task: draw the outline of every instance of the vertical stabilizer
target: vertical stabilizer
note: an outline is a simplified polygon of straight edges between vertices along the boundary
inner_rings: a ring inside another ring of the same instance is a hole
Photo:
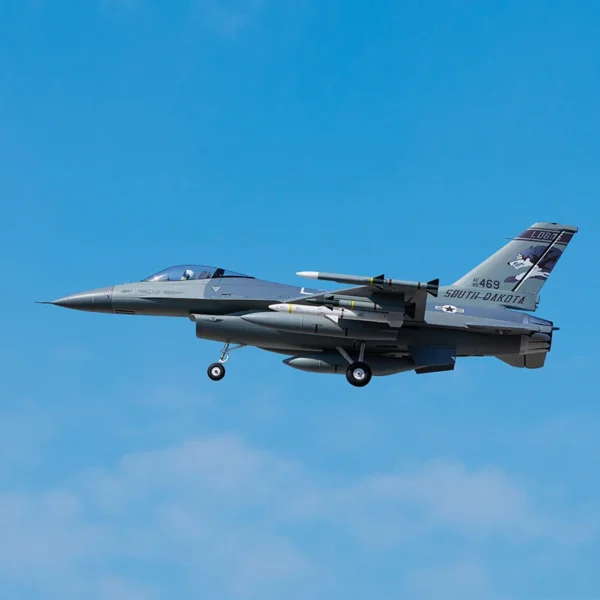
[[[552,223],[540,222],[532,225],[486,260],[455,282],[452,287],[481,288],[532,294],[538,294],[567,246],[578,229],[577,227]]]

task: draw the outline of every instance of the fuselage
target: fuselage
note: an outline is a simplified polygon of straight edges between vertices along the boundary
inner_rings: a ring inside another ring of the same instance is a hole
[[[247,345],[292,356],[283,362],[297,369],[327,373],[345,373],[350,384],[361,387],[368,384],[372,375],[384,375],[412,370],[419,374],[453,370],[457,357],[495,356],[512,367],[534,369],[541,368],[551,347],[554,327],[552,322],[533,316],[539,305],[540,291],[578,228],[551,222],[536,222],[449,286],[440,286],[439,278],[417,281],[389,278],[383,274],[372,276],[311,271],[298,271],[300,277],[352,286],[328,291],[270,282],[225,269],[196,264],[178,265],[164,269],[138,282],[123,284],[72,295],[50,303],[72,309],[127,315],[185,317],[194,322],[197,337],[225,343],[219,362],[208,366],[208,376],[216,382],[224,377],[230,344]]]
[[[318,352],[339,347],[352,350],[364,342],[368,353],[401,356],[408,354],[411,347],[427,345],[455,347],[457,356],[509,355],[526,353],[531,336],[505,335],[472,329],[479,324],[487,326],[496,325],[497,329],[539,325],[545,344],[550,347],[552,323],[520,311],[506,308],[493,303],[488,305],[464,299],[444,298],[444,287],[437,298],[428,298],[424,322],[414,323],[407,321],[400,327],[391,327],[387,324],[354,322],[335,324],[322,317],[310,315],[283,315],[269,310],[270,305],[299,299],[324,291],[245,277],[224,277],[190,281],[144,281],[117,285],[71,296],[56,303],[83,310],[128,315],[187,317],[196,324],[196,336],[206,339],[255,346],[280,353]]]

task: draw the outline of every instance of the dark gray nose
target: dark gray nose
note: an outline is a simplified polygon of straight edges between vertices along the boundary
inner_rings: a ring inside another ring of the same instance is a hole
[[[53,301],[52,304],[63,307],[73,309],[93,312],[112,313],[112,306],[113,286],[90,291],[78,293]]]

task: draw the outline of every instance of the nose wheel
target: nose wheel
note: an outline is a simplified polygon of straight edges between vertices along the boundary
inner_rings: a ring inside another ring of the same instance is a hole
[[[208,377],[214,381],[219,381],[225,376],[226,372],[224,365],[230,358],[229,353],[234,350],[244,347],[244,343],[230,348],[230,344],[228,341],[223,348],[221,354],[219,361],[210,365],[207,370]]]
[[[346,371],[346,380],[352,385],[356,387],[364,387],[371,381],[372,375],[372,371],[368,364],[364,362],[365,343],[363,342],[360,348],[358,361],[354,361],[342,347],[337,347],[338,351],[349,364],[349,365]]]
[[[208,368],[207,373],[209,378],[214,381],[219,381],[224,377],[226,372],[225,368],[223,364],[217,363],[212,363]]]

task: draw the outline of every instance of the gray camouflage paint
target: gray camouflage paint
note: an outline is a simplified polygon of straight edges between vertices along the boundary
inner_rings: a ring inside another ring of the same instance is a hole
[[[441,370],[453,369],[455,357],[474,356],[496,356],[515,367],[541,368],[552,341],[553,323],[521,311],[535,311],[539,302],[539,292],[578,228],[552,223],[536,223],[512,240],[492,256],[450,286],[440,287],[437,295],[386,292],[370,285],[325,291],[244,277],[218,277],[210,279],[174,281],[145,281],[123,284],[68,296],[51,303],[69,308],[117,314],[186,317],[194,321],[198,338],[253,346],[292,356],[283,362],[292,367],[328,373],[343,372],[346,362],[335,348],[341,347],[355,356],[361,343],[365,343],[365,360],[371,366],[374,375],[385,375],[408,370],[426,372],[439,363],[439,349],[447,349],[452,358],[445,358]],[[269,305],[276,303],[307,304],[332,293],[337,298],[365,299],[405,314],[403,326],[343,319],[336,324],[322,316],[271,312]],[[415,318],[408,317],[404,308],[412,302],[416,304]]]

